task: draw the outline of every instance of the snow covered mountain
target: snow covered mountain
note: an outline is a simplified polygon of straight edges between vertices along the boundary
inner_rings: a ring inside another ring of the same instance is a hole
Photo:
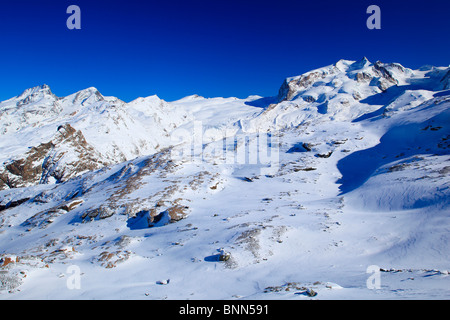
[[[26,186],[32,185],[36,182],[46,183],[50,181],[65,181],[69,178],[107,165],[132,159],[143,154],[150,154],[170,144],[169,132],[185,121],[188,115],[179,111],[174,111],[170,105],[156,97],[140,98],[127,104],[116,98],[103,96],[94,88],[89,88],[63,98],[55,97],[48,86],[45,85],[26,90],[19,96],[0,103],[0,123],[3,138],[1,144],[3,169],[1,173],[0,188]],[[61,133],[62,128],[74,131],[75,137],[68,138]],[[52,168],[50,173],[44,170],[51,158]],[[54,179],[49,180],[45,175],[52,175]],[[69,165],[69,161],[78,165]],[[71,146],[66,146],[69,139]],[[57,172],[64,172],[63,176]]]
[[[229,299],[310,299],[307,289],[314,289],[319,299],[404,298],[449,298],[450,140],[450,114],[449,67],[427,67],[414,71],[396,63],[371,62],[364,58],[358,62],[345,60],[285,80],[275,97],[251,96],[245,99],[190,96],[174,102],[167,102],[153,96],[126,103],[114,97],[104,97],[93,87],[66,97],[56,97],[46,85],[25,90],[21,95],[0,103],[1,160],[0,179],[0,211],[1,299],[24,298]],[[368,284],[370,266],[378,267],[381,286],[372,290]],[[71,266],[79,269],[79,288],[73,288]]]

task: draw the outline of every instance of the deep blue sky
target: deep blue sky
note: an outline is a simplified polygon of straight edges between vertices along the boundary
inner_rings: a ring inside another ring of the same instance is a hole
[[[97,87],[102,94],[116,96],[126,101],[155,94],[169,102],[192,94],[198,94],[206,97],[223,96],[247,97],[252,94],[275,96],[284,78],[334,63],[340,59],[358,60],[365,56],[371,61],[398,62],[407,67],[416,68],[426,64],[445,66],[450,64],[450,26],[449,21],[450,1],[446,0],[369,0],[344,1],[318,0],[311,1],[195,0],[173,1],[131,0],[69,0],[19,0],[9,1],[1,0],[0,5],[0,101],[19,94],[26,88],[46,83],[57,96],[64,96],[91,86]],[[381,30],[368,30],[366,9],[372,3],[381,7]],[[74,3],[81,8],[81,30],[68,30],[66,8]]]

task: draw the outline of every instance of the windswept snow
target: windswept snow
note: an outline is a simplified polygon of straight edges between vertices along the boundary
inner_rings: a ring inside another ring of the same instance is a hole
[[[126,103],[114,97],[105,97],[92,87],[66,97],[56,97],[46,85],[26,90],[21,95],[0,103],[1,156],[0,227],[0,299],[410,299],[448,299],[450,295],[450,178],[450,97],[447,84],[449,68],[428,66],[415,71],[396,63],[371,62],[364,58],[359,61],[340,60],[336,63],[283,81],[277,97],[250,96],[246,99],[191,96],[170,103],[152,95]]]

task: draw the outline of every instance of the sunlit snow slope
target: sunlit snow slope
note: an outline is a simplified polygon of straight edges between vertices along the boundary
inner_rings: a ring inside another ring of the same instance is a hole
[[[169,103],[153,96],[126,103],[114,97],[104,97],[93,87],[66,97],[56,97],[47,85],[25,90],[21,95],[0,103],[1,160],[0,175],[0,299],[398,299],[448,299],[450,295],[450,177],[450,92],[448,82],[449,67],[427,67],[414,71],[396,63],[371,62],[364,58],[359,61],[340,60],[335,64],[286,79],[274,97],[250,96],[246,99],[191,96]],[[379,270],[379,286],[373,287],[371,270]],[[313,289],[318,295],[309,296],[307,289]]]

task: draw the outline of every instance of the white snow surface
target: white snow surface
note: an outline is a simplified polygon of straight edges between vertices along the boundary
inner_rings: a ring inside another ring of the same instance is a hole
[[[56,97],[46,85],[27,90],[19,96],[0,103],[1,164],[22,156],[29,148],[51,140],[60,125],[68,124],[82,132],[87,141],[110,165],[96,171],[84,172],[69,180],[0,191],[0,299],[243,299],[450,299],[450,94],[447,83],[449,68],[431,67],[412,70],[397,64],[371,63],[365,58],[360,61],[343,60],[300,76],[286,78],[277,97],[250,96],[246,99],[190,96],[177,101],[167,102],[153,96],[126,103],[114,97],[104,97],[93,87],[63,98]],[[224,160],[224,154],[243,143],[229,138],[245,136],[249,145],[267,132],[275,139],[279,158],[269,163],[244,161],[231,163]],[[171,220],[170,208],[183,208],[185,214],[179,221]],[[188,154],[189,143],[200,138],[201,147]],[[379,287],[369,287],[372,276],[379,276]],[[154,213],[160,213],[160,220],[148,223]],[[308,288],[318,293],[314,298],[307,295]]]

